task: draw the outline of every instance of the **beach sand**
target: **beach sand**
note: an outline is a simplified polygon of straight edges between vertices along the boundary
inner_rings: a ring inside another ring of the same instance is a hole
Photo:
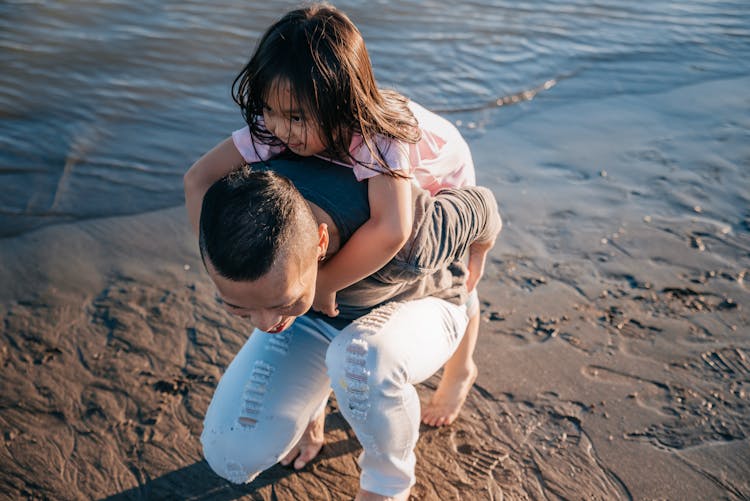
[[[750,78],[702,83],[658,95],[617,97],[532,113],[471,140],[480,181],[496,192],[506,224],[480,287],[482,323],[476,356],[480,375],[457,422],[441,429],[422,427],[414,499],[750,499],[750,328],[746,276],[750,267],[750,215],[748,171],[750,160]],[[347,499],[358,487],[357,440],[331,401],[326,422],[326,444],[319,458],[300,473],[277,465],[248,486],[235,486],[216,477],[202,459],[199,441],[202,417],[224,368],[251,331],[246,321],[228,315],[215,303],[213,287],[203,270],[182,207],[134,216],[91,220],[48,227],[3,241],[0,251],[0,315],[3,327],[0,373],[3,383],[1,410],[0,493],[8,499]],[[438,380],[434,377],[418,388],[425,402]],[[691,128],[691,113],[702,117],[700,130]]]

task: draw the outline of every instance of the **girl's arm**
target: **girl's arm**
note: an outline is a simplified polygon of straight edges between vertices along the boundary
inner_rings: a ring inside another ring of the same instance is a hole
[[[195,233],[198,234],[201,208],[204,195],[213,183],[217,181],[245,163],[244,159],[233,143],[233,139],[229,137],[204,155],[187,171],[183,178],[187,211],[190,223]]]
[[[331,316],[338,314],[335,305],[335,293],[340,290],[368,276],[381,268],[395,256],[410,236],[412,229],[413,212],[410,180],[381,174],[368,180],[368,196],[370,208],[370,218],[351,237],[347,242],[320,270],[316,285],[316,295],[313,308]]]

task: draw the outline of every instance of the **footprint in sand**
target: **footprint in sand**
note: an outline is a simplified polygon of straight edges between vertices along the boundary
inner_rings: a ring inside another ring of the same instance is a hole
[[[629,499],[627,489],[597,458],[594,446],[582,428],[581,417],[587,408],[575,402],[562,401],[556,393],[549,392],[532,399],[517,399],[512,395],[496,396],[475,384],[458,420],[448,427],[424,430],[418,445],[418,483],[413,493],[417,499],[540,499],[550,498]]]
[[[509,453],[501,449],[490,448],[483,446],[477,446],[470,444],[462,444],[456,447],[459,454],[459,462],[471,478],[483,480],[491,476],[496,467],[501,463],[509,458]]]

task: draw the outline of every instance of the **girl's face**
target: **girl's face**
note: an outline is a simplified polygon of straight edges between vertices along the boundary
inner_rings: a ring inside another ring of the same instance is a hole
[[[299,156],[310,156],[322,154],[326,149],[320,127],[314,117],[300,106],[295,99],[288,82],[280,81],[271,86],[265,101],[263,109],[263,117],[266,129],[287,145],[290,150]]]

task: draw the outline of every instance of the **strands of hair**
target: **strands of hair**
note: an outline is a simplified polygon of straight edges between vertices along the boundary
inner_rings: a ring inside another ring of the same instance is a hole
[[[293,94],[291,99],[318,124],[330,158],[341,161],[362,163],[352,157],[349,150],[353,133],[361,134],[365,145],[381,169],[387,174],[402,177],[402,173],[392,170],[385,159],[386,152],[379,149],[375,138],[385,137],[408,143],[417,143],[421,137],[416,119],[408,107],[408,99],[394,90],[378,89],[373,73],[370,59],[360,32],[346,15],[331,5],[319,3],[289,12],[265,32],[250,60],[233,82],[232,91],[233,99],[239,106],[254,138],[260,143],[279,146],[284,143],[263,127],[262,115],[264,103],[270,91],[281,82],[289,82]]]
[[[231,280],[256,280],[267,273],[282,253],[297,250],[301,242],[307,243],[310,238],[305,238],[305,225],[314,228],[314,218],[302,196],[287,178],[271,171],[252,171],[247,168],[241,168],[212,185],[204,197],[201,212],[199,234],[199,245],[201,256],[204,260],[208,259],[215,270],[222,276]]]

